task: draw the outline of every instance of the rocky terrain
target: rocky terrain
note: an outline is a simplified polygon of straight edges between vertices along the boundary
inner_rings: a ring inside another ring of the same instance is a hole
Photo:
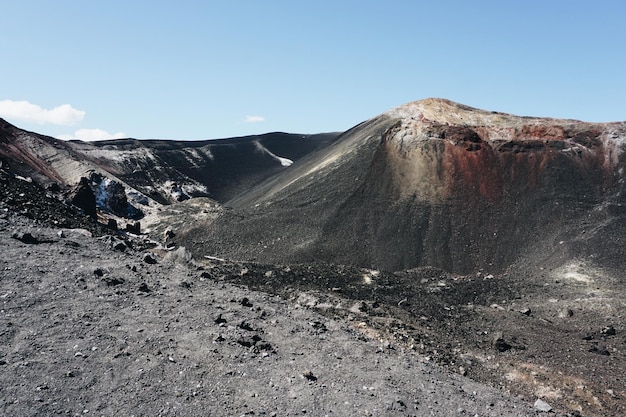
[[[294,148],[246,153],[242,164],[262,167],[240,172],[235,158],[228,159],[232,172],[243,173],[216,195],[201,168],[181,173],[207,188],[194,199],[188,188],[179,187],[185,194],[149,193],[154,174],[185,165],[172,155],[187,155],[194,146],[164,141],[113,141],[100,144],[62,143],[5,124],[0,143],[0,274],[0,415],[337,415],[620,416],[626,413],[624,306],[625,213],[624,206],[624,123],[592,124],[577,121],[520,117],[475,109],[444,100],[428,99],[395,108],[340,135],[325,135],[317,145],[296,151],[302,141],[288,135],[282,138]],[[54,177],[60,153],[87,170],[72,180]],[[131,184],[130,166],[139,151],[150,155],[154,165]],[[268,154],[278,170],[262,168]],[[257,138],[232,140],[238,144],[260,142]]]
[[[537,414],[543,403],[535,407],[533,398],[525,399],[463,377],[454,369],[447,369],[390,336],[394,332],[370,327],[363,307],[335,290],[332,309],[321,308],[315,288],[301,285],[327,271],[334,284],[356,289],[351,270],[345,277],[333,267],[260,265],[215,261],[196,264],[181,250],[168,252],[139,236],[107,234],[88,217],[78,215],[63,227],[54,226],[56,208],[64,207],[27,182],[3,176],[1,185],[0,226],[0,414],[10,416],[75,415],[175,415],[179,416],[234,415],[399,415],[457,415],[512,416]],[[251,283],[263,277],[268,292],[245,288],[235,277],[243,277]],[[6,202],[15,194],[24,210]],[[374,307],[381,313],[388,307]]]
[[[275,133],[253,136],[201,141],[148,140],[125,139],[93,142],[64,141],[22,130],[0,119],[0,158],[10,161],[12,171],[25,177],[31,177],[43,184],[76,185],[82,177],[98,176],[101,181],[117,183],[124,187],[130,201],[139,208],[166,204],[200,196],[209,197],[220,202],[224,202],[264,179],[283,170],[302,157],[333,140],[338,135],[334,133],[310,135]]]

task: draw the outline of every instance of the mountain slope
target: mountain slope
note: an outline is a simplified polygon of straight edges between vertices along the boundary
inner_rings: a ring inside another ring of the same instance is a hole
[[[441,99],[427,99],[395,108],[344,133],[331,145],[310,155],[291,168],[229,202],[233,209],[216,221],[210,229],[199,227],[191,233],[188,243],[197,254],[276,262],[304,262],[317,260],[396,270],[428,265],[459,273],[481,270],[502,271],[532,250],[555,254],[565,247],[580,250],[580,244],[558,245],[561,240],[581,242],[584,227],[624,230],[623,155],[626,132],[625,123],[595,124],[571,120],[522,117],[479,110]],[[605,253],[612,261],[619,262],[619,244],[608,247],[595,247],[593,251]]]
[[[93,172],[124,184],[130,194],[140,194],[164,205],[191,196],[208,196],[222,203],[256,183],[283,170],[294,161],[333,140],[338,134],[304,135],[279,133],[215,140],[193,141],[141,140],[128,139],[96,142],[64,141],[22,130],[0,119],[0,157],[6,160],[14,172],[26,177],[30,176],[42,182],[55,182],[72,186]]]

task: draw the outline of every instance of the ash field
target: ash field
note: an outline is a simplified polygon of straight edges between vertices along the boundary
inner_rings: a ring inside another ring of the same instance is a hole
[[[625,253],[626,203],[624,179],[626,124],[524,117],[476,109],[443,99],[426,99],[398,107],[343,132],[309,135],[279,133],[199,142],[129,139],[99,142],[61,141],[0,122],[0,414],[10,416],[69,415],[124,415],[205,416],[209,415],[416,416],[623,416],[626,412]]]

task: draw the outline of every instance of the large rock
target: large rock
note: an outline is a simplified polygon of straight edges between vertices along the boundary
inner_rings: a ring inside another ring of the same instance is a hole
[[[129,203],[124,185],[116,181],[93,172],[90,178],[94,191],[95,189],[96,202],[99,208],[121,217],[136,219],[140,219],[143,215],[142,211]]]
[[[70,191],[69,201],[75,206],[83,210],[85,214],[95,219],[96,217],[96,198],[92,189],[88,178],[82,177],[77,185]]]

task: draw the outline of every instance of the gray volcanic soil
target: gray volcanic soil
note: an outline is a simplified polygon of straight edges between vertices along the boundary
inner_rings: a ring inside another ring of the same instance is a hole
[[[173,260],[145,261],[143,251],[111,249],[122,240],[111,236],[92,238],[82,229],[62,229],[64,237],[58,237],[59,230],[39,225],[31,220],[4,212],[0,218],[0,414],[10,416],[61,415],[314,415],[461,415],[506,416],[535,415],[531,404],[427,362],[423,356],[392,341],[373,336],[359,322],[367,317],[322,316],[300,299],[285,299],[224,282],[214,271],[191,268]],[[231,275],[247,275],[247,266],[221,263],[213,267]]]
[[[0,414],[15,416],[64,414],[77,415],[416,415],[524,416],[544,414],[532,405],[540,398],[556,410],[552,415],[624,415],[624,289],[611,273],[584,263],[572,264],[569,269],[524,273],[521,265],[515,274],[455,276],[434,268],[421,268],[394,273],[319,263],[286,266],[218,261],[191,262],[183,249],[166,252],[139,237],[106,235],[100,227],[91,229],[101,237],[93,237],[83,229],[49,228],[64,206],[54,199],[47,199],[36,185],[2,176],[0,220]],[[72,221],[89,227],[89,220],[76,215]],[[17,216],[10,199],[25,209]],[[145,257],[149,246],[155,254]]]

